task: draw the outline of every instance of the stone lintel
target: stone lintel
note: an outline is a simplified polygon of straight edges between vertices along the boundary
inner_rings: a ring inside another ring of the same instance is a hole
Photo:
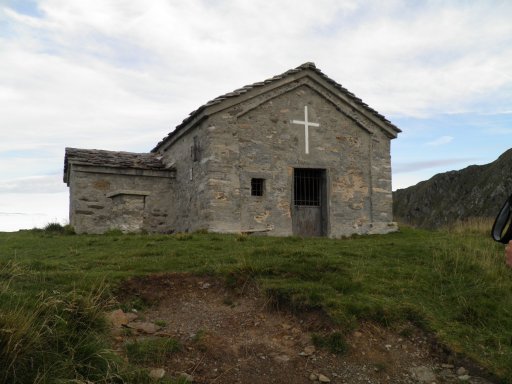
[[[143,196],[147,196],[151,194],[151,192],[147,191],[127,190],[117,190],[112,192],[111,192],[106,195],[107,198],[112,198],[121,195],[130,195]]]
[[[100,173],[104,174],[125,175],[137,176],[169,178],[174,179],[176,174],[176,169],[162,170],[153,170],[130,168],[103,167],[72,164],[73,171],[88,173]]]

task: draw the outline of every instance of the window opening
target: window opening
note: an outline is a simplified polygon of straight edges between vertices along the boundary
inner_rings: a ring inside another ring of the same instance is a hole
[[[322,170],[314,169],[295,169],[294,174],[294,205],[299,206],[321,206],[321,192]]]
[[[195,162],[200,160],[200,149],[198,136],[194,136],[193,139],[193,144],[191,148],[191,156],[193,161]]]
[[[260,178],[252,178],[251,181],[251,196],[263,196],[264,190],[264,179]]]

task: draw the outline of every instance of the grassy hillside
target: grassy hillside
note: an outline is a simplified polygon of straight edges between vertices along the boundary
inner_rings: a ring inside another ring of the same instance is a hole
[[[254,278],[272,297],[290,304],[295,308],[320,307],[348,332],[361,320],[370,320],[386,325],[408,320],[436,334],[441,342],[475,360],[510,383],[512,376],[512,271],[504,266],[503,247],[492,242],[486,233],[466,228],[432,232],[402,228],[401,232],[383,236],[355,237],[341,240],[234,236],[210,234],[144,235],[70,235],[41,231],[28,231],[0,234],[0,381],[27,383],[27,366],[32,365],[32,382],[51,383],[61,379],[91,380],[95,382],[146,382],[142,374],[130,372],[108,352],[100,311],[110,305],[108,294],[121,279],[142,274],[175,271],[220,275],[230,284]]]

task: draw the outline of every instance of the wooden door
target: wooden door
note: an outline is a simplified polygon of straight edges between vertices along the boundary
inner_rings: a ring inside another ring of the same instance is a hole
[[[325,174],[325,170],[321,169],[315,169],[295,168],[294,173],[292,215],[292,230],[294,235],[309,237],[314,236],[326,236],[326,211]]]

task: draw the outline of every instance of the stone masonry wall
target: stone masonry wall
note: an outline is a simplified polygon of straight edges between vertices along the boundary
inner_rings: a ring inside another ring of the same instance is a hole
[[[173,177],[169,172],[163,172],[147,170],[126,170],[102,167],[92,167],[72,165],[70,172],[70,223],[78,233],[103,233],[111,229],[120,229],[125,232],[134,232],[144,230],[151,232],[167,232],[173,229],[169,225],[170,218],[174,215],[171,209],[174,198],[173,186],[174,182]]]
[[[175,192],[175,199],[173,203],[173,215],[170,219],[169,224],[176,232],[185,232],[209,229],[210,215],[209,209],[210,205],[210,194],[208,190],[207,166],[210,156],[210,137],[206,121],[194,129],[176,138],[169,150],[162,149],[163,161],[167,166],[171,166],[176,169]]]

